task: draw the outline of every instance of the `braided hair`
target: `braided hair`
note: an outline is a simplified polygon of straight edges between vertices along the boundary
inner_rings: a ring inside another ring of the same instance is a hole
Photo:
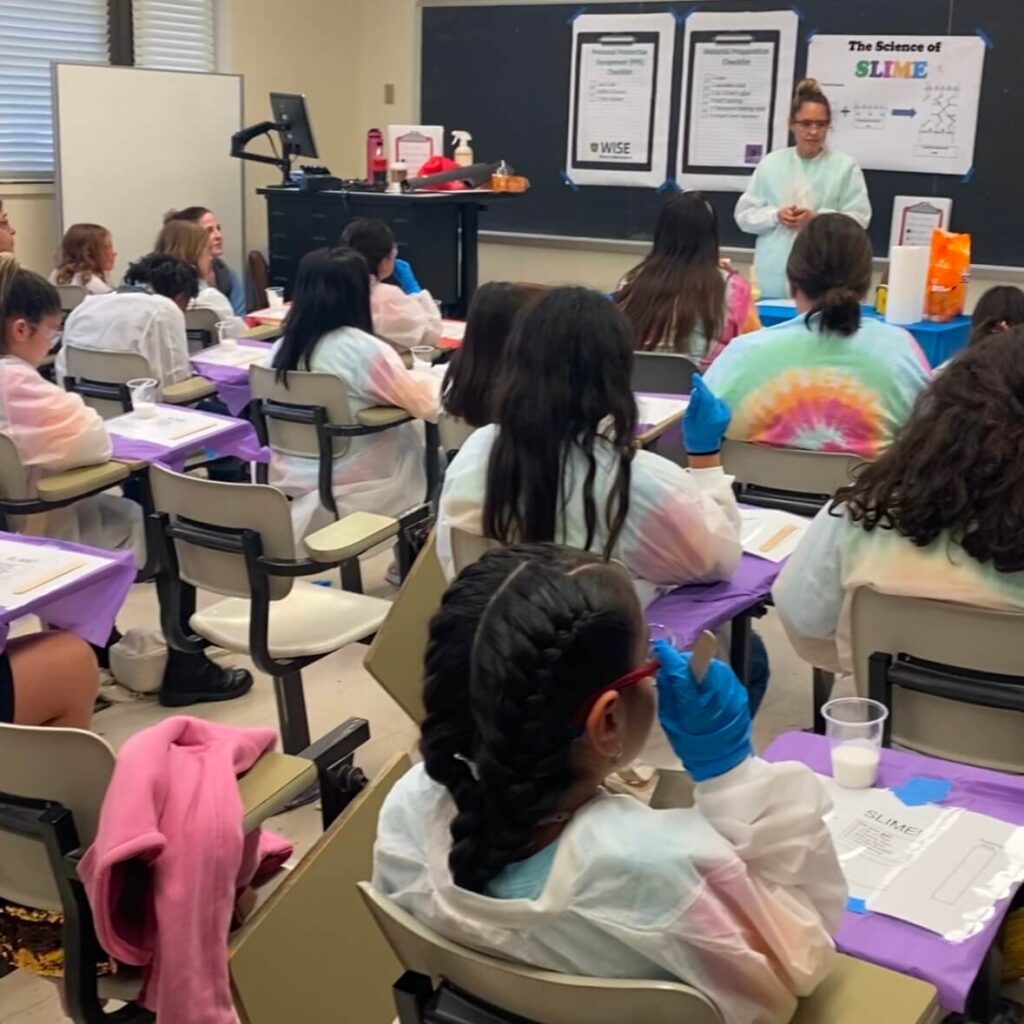
[[[506,866],[525,855],[536,826],[558,808],[575,780],[571,746],[579,734],[572,718],[587,699],[632,668],[643,621],[632,585],[618,567],[591,560],[580,573],[581,557],[568,558],[552,546],[530,546],[492,551],[456,579],[431,623],[426,665],[425,717],[420,744],[427,773],[448,789],[458,810],[451,824],[452,846],[448,863],[457,886],[479,892]]]

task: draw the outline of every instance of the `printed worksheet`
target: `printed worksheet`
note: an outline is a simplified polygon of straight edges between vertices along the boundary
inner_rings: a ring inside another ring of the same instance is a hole
[[[202,349],[191,356],[191,361],[195,362],[240,367],[246,367],[264,361],[270,349],[270,345],[255,347],[247,345],[230,345],[218,344]]]
[[[88,554],[62,550],[58,548],[24,543],[11,539],[0,539],[0,605],[8,614],[38,598],[60,589],[106,566],[110,560]]]
[[[136,411],[108,420],[106,426],[110,434],[145,442],[167,448],[174,448],[187,441],[200,440],[207,435],[225,430],[225,421],[188,409],[173,409],[162,405],[156,407],[155,416],[140,416]]]
[[[685,413],[688,403],[688,397],[668,398],[637,393],[636,398],[638,409],[638,423],[647,426],[655,426],[675,416],[680,416]]]

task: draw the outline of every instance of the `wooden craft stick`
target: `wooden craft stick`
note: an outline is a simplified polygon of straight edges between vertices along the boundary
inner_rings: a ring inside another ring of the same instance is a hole
[[[88,564],[86,560],[80,560],[70,564],[50,570],[38,577],[17,587],[12,591],[16,595],[25,594]]]
[[[797,531],[798,527],[792,524],[787,524],[781,528],[759,547],[758,550],[765,553],[770,551],[776,547]]]
[[[201,432],[210,430],[211,426],[208,422],[194,427],[190,427],[180,432],[169,435],[172,440],[178,440]]]
[[[718,645],[717,637],[711,632],[706,630],[701,633],[694,648],[690,663],[690,670],[696,682],[700,684],[717,649]]]

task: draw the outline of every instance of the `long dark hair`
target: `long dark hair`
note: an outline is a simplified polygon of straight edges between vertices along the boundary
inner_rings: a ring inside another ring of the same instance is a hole
[[[312,353],[320,339],[329,332],[345,327],[353,327],[372,334],[369,292],[369,276],[365,260],[354,250],[342,248],[328,249],[324,248],[307,253],[299,264],[291,307],[286,318],[283,340],[273,359],[277,379],[287,382],[287,372],[299,369],[301,364],[308,371]]]
[[[809,326],[811,315],[820,314],[820,331],[824,333],[852,336],[860,327],[861,316],[860,305],[869,291],[872,274],[872,248],[866,231],[849,216],[837,212],[818,215],[797,235],[786,268],[787,278],[813,305],[806,318]]]
[[[617,457],[617,472],[603,512],[608,535],[602,553],[609,558],[627,516],[637,410],[630,383],[633,357],[630,326],[623,316],[603,295],[582,287],[553,288],[518,319],[502,365],[502,381],[497,402],[498,435],[489,459],[483,517],[484,534],[503,543],[553,541],[571,486],[569,459],[576,449],[584,455],[587,467],[583,488],[586,550],[591,548],[597,532],[598,512],[594,494],[597,467],[595,448],[602,437]]]
[[[616,297],[617,303],[634,327],[637,346],[645,350],[655,349],[667,340],[677,352],[689,353],[687,343],[696,327],[700,327],[709,345],[721,330],[726,290],[726,284],[719,266],[719,240],[717,216],[712,206],[700,192],[686,192],[669,200],[659,214],[651,251],[641,263],[627,274],[625,284]]]
[[[489,282],[477,290],[469,307],[463,343],[453,357],[443,384],[443,404],[446,411],[475,427],[482,427],[495,419],[494,396],[501,362],[516,316],[543,291],[540,287],[502,282]]]
[[[1000,572],[1024,571],[1024,477],[1019,470],[1024,461],[1024,327],[991,336],[967,348],[940,373],[918,399],[909,421],[905,424],[893,445],[875,462],[864,466],[852,485],[838,491],[832,509],[844,503],[851,519],[865,530],[891,529],[923,548],[945,534],[978,562],[991,564]]]
[[[986,291],[976,305],[971,317],[971,334],[968,344],[974,344],[995,333],[1000,333],[1018,326],[1024,325],[1024,292],[1016,286],[994,286]]]
[[[59,316],[61,312],[59,295],[55,287],[42,276],[21,267],[13,255],[0,253],[0,351],[6,352],[6,323],[8,319],[25,319],[35,330],[44,316]]]
[[[573,573],[572,555],[524,547],[490,552],[453,582],[431,624],[426,660],[425,716],[420,739],[426,773],[449,790],[458,810],[451,824],[452,846],[448,862],[456,885],[479,893],[505,867],[526,854],[533,832],[541,819],[557,810],[574,780],[571,749],[578,732],[571,722],[586,700],[633,667],[643,622],[631,581],[620,568],[602,562]]]

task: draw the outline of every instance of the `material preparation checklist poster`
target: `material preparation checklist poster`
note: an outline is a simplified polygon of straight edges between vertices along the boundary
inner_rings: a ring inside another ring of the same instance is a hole
[[[573,183],[584,185],[659,185],[667,178],[668,127],[675,24],[671,15],[582,16],[574,21],[567,172]]]

